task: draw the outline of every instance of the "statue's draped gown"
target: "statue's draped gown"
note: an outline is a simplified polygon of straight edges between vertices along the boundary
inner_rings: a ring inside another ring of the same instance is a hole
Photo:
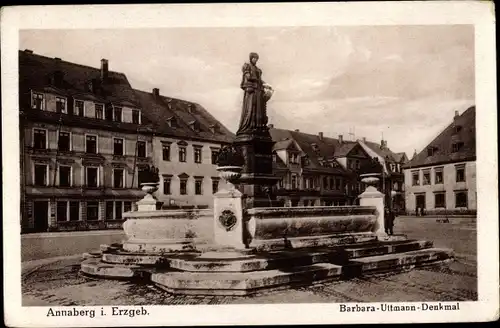
[[[242,69],[243,76],[242,78],[241,87],[244,91],[242,111],[239,128],[237,134],[242,134],[254,131],[264,127],[267,125],[267,117],[266,112],[263,86],[263,82],[261,78],[262,72],[256,65],[245,63]]]

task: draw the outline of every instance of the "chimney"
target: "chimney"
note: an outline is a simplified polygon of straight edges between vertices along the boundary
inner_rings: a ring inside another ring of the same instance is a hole
[[[160,92],[159,88],[154,88],[152,89],[152,93],[155,97],[159,97],[160,93]]]
[[[457,110],[455,111],[454,120],[456,120],[460,115],[458,110]]]
[[[366,143],[366,137],[363,137],[362,139],[363,143]]]
[[[338,135],[338,139],[341,144],[343,143],[343,135]]]
[[[101,80],[106,80],[108,77],[109,68],[109,64],[107,59],[101,59]]]
[[[387,147],[387,141],[382,139],[381,141],[380,148],[382,149],[386,149]]]
[[[274,125],[272,124],[268,124],[268,128],[272,129],[273,127],[274,129]]]
[[[33,50],[29,49],[25,49],[24,52],[28,54],[33,54]]]
[[[320,140],[323,140],[323,132],[319,132],[318,135]]]

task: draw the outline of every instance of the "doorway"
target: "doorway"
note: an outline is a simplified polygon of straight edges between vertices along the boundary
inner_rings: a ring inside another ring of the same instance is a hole
[[[34,201],[33,211],[34,225],[34,231],[37,232],[46,232],[48,229],[48,211],[49,205],[48,201]]]
[[[426,207],[426,203],[425,194],[418,194],[420,195],[416,195],[416,209],[417,215],[423,215],[424,211],[423,211]]]

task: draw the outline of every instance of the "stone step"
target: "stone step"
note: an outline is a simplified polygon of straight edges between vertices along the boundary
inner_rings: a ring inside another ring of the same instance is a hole
[[[122,252],[117,252],[115,253],[106,253],[102,254],[102,262],[112,264],[134,265],[157,266],[161,267],[168,266],[168,261],[166,256],[154,254],[138,254]]]
[[[344,252],[346,253],[346,257],[350,259],[364,257],[382,255],[394,253],[398,253],[412,251],[416,250],[429,248],[433,247],[433,243],[431,241],[419,240],[410,240],[406,241],[382,242],[367,245],[355,245],[344,248]]]
[[[103,262],[101,259],[95,258],[90,258],[85,260],[81,264],[81,268],[80,270],[83,274],[95,277],[115,279],[124,279],[139,278],[143,276],[143,272],[144,268],[140,266],[136,265],[129,265],[111,264]]]
[[[151,280],[159,287],[174,294],[199,295],[235,295],[242,296],[252,294],[261,290],[288,288],[298,286],[310,285],[320,281],[335,279],[340,278],[342,266],[328,263],[319,263],[311,265],[296,267],[287,269],[244,272],[233,272],[229,273],[213,272],[156,272],[151,275]]]
[[[427,248],[418,250],[382,255],[356,258],[349,261],[344,270],[347,275],[355,276],[360,274],[384,272],[395,272],[404,271],[418,267],[441,263],[453,259],[453,252],[451,249],[435,248]]]
[[[251,247],[253,247],[258,251],[266,251],[280,249],[294,249],[318,247],[340,246],[350,244],[377,241],[377,235],[370,232],[364,233],[336,234],[329,235],[317,236],[290,237],[286,239],[284,238],[275,239],[257,240],[252,241]]]

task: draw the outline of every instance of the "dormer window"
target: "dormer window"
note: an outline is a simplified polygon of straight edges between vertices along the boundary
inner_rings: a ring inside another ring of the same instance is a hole
[[[44,110],[44,94],[40,93],[37,93],[33,92],[32,95],[32,107],[33,109]]]
[[[193,104],[189,104],[187,108],[189,113],[194,114],[195,112],[195,106]]]
[[[456,142],[458,143],[453,143],[452,146],[452,152],[454,153],[459,151],[464,147],[464,143],[462,142]]]
[[[196,132],[199,132],[200,129],[199,122],[195,120],[194,120],[190,122],[189,121],[189,125],[192,130]]]
[[[122,108],[120,107],[113,107],[113,120],[116,122],[122,122]]]
[[[138,110],[132,110],[132,123],[135,124],[140,124],[140,111]]]
[[[219,125],[217,124],[211,124],[209,127],[212,134],[215,134],[219,132]]]
[[[455,133],[459,133],[462,129],[462,126],[458,125],[456,125],[455,128]]]
[[[437,147],[429,147],[427,150],[427,156],[432,156],[436,153],[437,149]]]
[[[173,117],[171,117],[167,119],[167,124],[170,126],[168,127],[174,128],[178,127],[177,121],[175,117],[171,116]]]
[[[59,113],[63,113],[67,114],[66,99],[67,98],[60,97],[56,97],[56,112]]]

